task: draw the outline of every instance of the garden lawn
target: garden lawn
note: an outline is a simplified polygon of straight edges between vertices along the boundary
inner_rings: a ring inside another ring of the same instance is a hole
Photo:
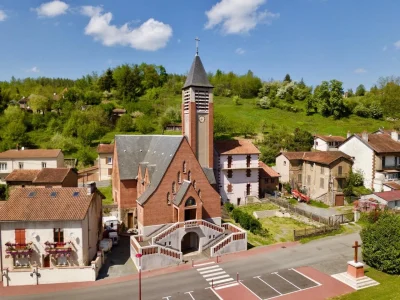
[[[364,289],[353,293],[338,297],[332,299],[339,300],[395,300],[400,299],[400,275],[389,275],[371,268],[370,268],[365,271],[366,276],[370,277],[380,283],[380,285]]]
[[[107,187],[98,187],[98,190],[107,198],[103,199],[103,205],[107,205],[112,204],[114,203],[112,197],[112,187],[111,185]]]
[[[254,211],[273,210],[279,209],[279,206],[276,205],[271,203],[259,203],[255,204],[249,204],[244,206],[240,206],[239,208],[240,210],[249,214],[252,215]]]
[[[331,207],[326,204],[322,202],[314,200],[310,200],[309,205],[312,206],[320,208],[328,208]]]
[[[271,235],[271,236],[275,242],[284,242],[293,241],[293,230],[308,228],[312,227],[312,226],[290,218],[270,217],[268,218],[264,218],[260,219],[261,224],[262,222],[263,228],[267,229]]]

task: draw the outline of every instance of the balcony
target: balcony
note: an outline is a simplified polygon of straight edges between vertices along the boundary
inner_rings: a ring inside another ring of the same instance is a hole
[[[56,256],[54,257],[59,257],[59,256],[63,257],[64,256],[69,257],[73,250],[72,246],[73,246],[72,242],[48,242],[48,241],[44,243],[46,247],[45,248],[46,253],[49,254]]]
[[[21,258],[22,257],[30,258],[31,255],[33,251],[32,244],[32,242],[28,243],[14,243],[8,242],[4,245],[8,248],[6,248],[6,252],[7,254],[12,256],[13,257]]]
[[[349,173],[347,172],[339,172],[341,173],[337,172],[332,172],[332,176],[336,178],[347,178]]]
[[[258,161],[256,162],[246,163],[238,163],[234,162],[230,164],[226,163],[223,164],[221,168],[223,170],[243,169],[257,169],[259,168],[259,164]]]

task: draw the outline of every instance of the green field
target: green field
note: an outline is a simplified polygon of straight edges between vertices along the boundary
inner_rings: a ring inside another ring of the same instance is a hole
[[[400,281],[400,276],[393,275],[389,275],[371,268],[370,268],[365,271],[365,275],[375,280],[380,283],[380,285],[368,288],[346,295],[334,298],[332,299],[339,300],[396,300],[400,299],[400,287],[399,289]]]

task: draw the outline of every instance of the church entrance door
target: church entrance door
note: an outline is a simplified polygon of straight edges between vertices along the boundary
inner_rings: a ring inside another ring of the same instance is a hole
[[[183,254],[186,254],[191,252],[195,252],[199,250],[199,237],[197,233],[193,232],[187,232],[182,239],[181,244],[181,250]]]

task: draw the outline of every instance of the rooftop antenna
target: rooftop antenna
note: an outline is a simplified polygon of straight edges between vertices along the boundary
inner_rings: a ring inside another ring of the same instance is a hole
[[[198,56],[199,52],[199,44],[200,40],[197,36],[195,40],[196,42],[196,56]]]

